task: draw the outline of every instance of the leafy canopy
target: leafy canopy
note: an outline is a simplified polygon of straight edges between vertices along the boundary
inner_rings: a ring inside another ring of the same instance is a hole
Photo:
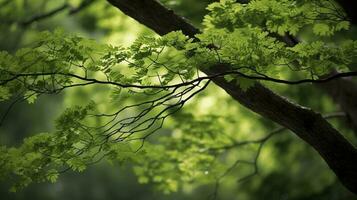
[[[238,76],[238,82],[231,82],[246,90],[258,80],[254,77],[279,79],[290,78],[286,75],[292,72],[299,78],[315,79],[335,69],[343,72],[353,71],[352,64],[357,54],[357,41],[350,40],[327,42],[326,38],[333,38],[338,32],[348,30],[349,24],[340,8],[331,1],[315,0],[256,0],[244,5],[232,0],[223,0],[207,6],[209,12],[204,19],[202,33],[197,35],[198,41],[186,37],[180,32],[172,32],[162,37],[144,36],[139,38],[128,48],[101,44],[93,40],[67,34],[60,30],[39,33],[37,42],[12,54],[5,51],[0,52],[0,102],[18,98],[33,104],[39,95],[58,93],[68,88],[100,85],[109,88],[113,101],[118,101],[120,105],[110,112],[104,111],[98,102],[92,101],[87,105],[77,106],[66,109],[56,121],[56,131],[52,133],[41,133],[25,139],[21,147],[0,147],[0,179],[13,180],[13,191],[22,188],[33,182],[56,181],[60,173],[70,170],[81,172],[89,165],[104,159],[113,162],[131,160],[135,165],[134,169],[141,183],[154,182],[165,192],[176,191],[181,183],[191,183],[195,179],[205,183],[219,180],[224,175],[225,165],[232,155],[226,151],[243,144],[237,142],[238,135],[226,125],[235,122],[231,120],[235,116],[203,115],[179,109],[206,88],[211,78],[198,71],[219,63],[233,66],[232,72],[220,75],[231,81]],[[302,39],[299,43],[293,46],[285,43],[282,38],[290,35],[297,36],[302,32],[313,34],[316,39],[311,42]],[[151,141],[150,136],[162,127],[166,119],[174,131],[167,136]],[[256,159],[265,140],[264,138],[246,146],[246,151],[256,149],[259,142],[258,153],[248,154],[248,156]],[[243,164],[256,165],[253,161],[244,161]],[[188,108],[195,106],[188,104]]]

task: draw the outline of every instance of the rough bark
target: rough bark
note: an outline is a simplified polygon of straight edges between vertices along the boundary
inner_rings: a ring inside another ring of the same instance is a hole
[[[346,78],[342,78],[333,81],[317,85],[322,89],[330,95],[333,99],[341,108],[347,115],[349,120],[349,123],[354,130],[357,136],[357,85],[352,79]],[[351,0],[335,0],[344,10],[346,14],[348,19],[352,25],[357,25],[357,1]],[[336,73],[335,71],[331,73]]]
[[[323,83],[315,84],[318,88],[322,89],[325,92],[339,105],[342,111],[346,113],[348,120],[348,124],[354,131],[357,137],[357,84],[350,78],[340,78],[327,82]],[[289,46],[294,46],[299,43],[298,39],[292,36],[288,35],[283,36],[275,35],[271,36],[275,37]],[[322,79],[338,73],[337,71],[333,71],[333,72],[321,77]]]
[[[348,124],[354,131],[357,137],[357,84],[348,78],[341,78],[333,81],[321,84],[315,84],[321,89],[325,92],[339,105],[343,112],[345,112],[348,118]],[[347,18],[353,25],[357,25],[357,12],[355,12],[357,9],[357,2],[352,0],[337,0],[336,2],[342,7],[346,14]],[[299,40],[295,37],[287,34],[283,36],[278,35],[280,34],[271,33],[270,36],[274,37],[283,42],[287,45],[292,47],[298,44]],[[244,1],[236,1],[242,3],[247,3],[250,1],[248,0]],[[333,72],[325,77],[335,74],[338,72]]]
[[[351,144],[318,113],[293,103],[275,93],[258,83],[246,91],[241,90],[238,85],[233,84],[235,80],[229,82],[222,78],[216,78],[213,81],[240,103],[255,112],[291,130],[302,139],[312,146],[321,156],[335,173],[341,182],[353,193],[357,194],[357,149]],[[185,34],[192,37],[200,31],[173,12],[154,0],[107,0],[113,5],[125,13],[156,32],[161,35],[177,30],[181,30]],[[231,66],[221,65],[209,66],[211,67],[200,69],[205,73],[210,75],[222,72],[229,69]]]
[[[348,125],[350,125],[353,129],[356,135],[357,135],[357,85],[352,79],[346,78],[343,78],[334,80],[321,84],[317,84],[317,86],[327,93],[338,104],[342,110],[342,111],[346,113],[348,121]],[[332,72],[332,74],[333,74],[338,72]]]

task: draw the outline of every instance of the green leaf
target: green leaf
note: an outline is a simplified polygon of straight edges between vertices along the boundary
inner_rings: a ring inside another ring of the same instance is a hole
[[[0,102],[3,101],[8,100],[11,96],[11,92],[10,94],[9,88],[1,86],[0,87]]]
[[[317,35],[324,36],[328,36],[333,34],[333,30],[329,25],[322,23],[318,23],[313,26],[313,32]]]
[[[56,170],[53,170],[49,171],[49,173],[47,177],[47,178],[51,183],[55,183],[57,181],[59,174]]]
[[[254,86],[255,82],[256,81],[246,78],[242,77],[238,77],[237,79],[237,83],[242,90],[245,91],[251,87]]]
[[[348,30],[350,27],[350,22],[348,21],[343,21],[339,22],[336,26],[336,30]]]
[[[31,91],[27,91],[24,95],[24,96],[26,99],[26,100],[29,104],[33,104],[37,98],[37,94]]]
[[[230,82],[235,79],[235,76],[233,75],[225,75],[224,78],[227,82]]]

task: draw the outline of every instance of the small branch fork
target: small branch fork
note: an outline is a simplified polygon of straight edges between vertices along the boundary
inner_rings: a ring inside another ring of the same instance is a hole
[[[88,165],[96,163],[108,155],[103,151],[105,145],[114,143],[139,141],[140,143],[136,150],[132,153],[137,153],[142,149],[147,138],[149,137],[157,131],[162,128],[163,125],[166,118],[180,110],[184,105],[186,103],[196,95],[204,90],[209,85],[210,80],[207,81],[204,81],[193,84],[188,87],[176,88],[164,95],[147,101],[132,105],[126,106],[111,114],[88,114],[87,117],[90,118],[94,117],[108,119],[104,124],[94,127],[90,127],[84,124],[80,124],[80,125],[86,134],[90,135],[90,141],[81,141],[88,146],[92,143],[96,144],[90,148],[97,148],[97,152],[92,155],[94,162],[87,163]],[[77,151],[79,156],[88,149],[84,148]]]
[[[121,142],[126,142],[139,141],[140,143],[135,153],[141,150],[147,138],[163,127],[164,122],[167,117],[177,112],[191,99],[206,88],[212,80],[229,75],[234,75],[253,80],[258,80],[286,84],[321,83],[326,82],[343,77],[356,76],[357,72],[349,72],[337,74],[323,79],[307,79],[292,81],[276,79],[257,72],[252,68],[239,68],[243,70],[249,70],[258,75],[248,75],[238,70],[225,72],[207,76],[198,76],[194,79],[185,81],[182,78],[180,83],[165,85],[160,81],[160,85],[144,85],[128,84],[110,81],[110,79],[102,80],[88,77],[86,72],[84,77],[73,73],[54,72],[24,73],[16,73],[2,69],[1,70],[4,79],[0,80],[0,85],[3,86],[14,83],[21,84],[24,91],[19,91],[10,105],[1,118],[2,123],[12,107],[17,103],[25,100],[33,95],[52,94],[58,93],[65,89],[74,87],[90,85],[105,85],[114,87],[125,88],[134,91],[134,89],[143,92],[151,89],[155,92],[147,97],[154,97],[149,100],[135,104],[126,106],[110,114],[106,113],[99,114],[95,113],[91,113],[87,115],[86,119],[96,118],[101,121],[100,125],[91,127],[81,122],[78,124],[83,134],[88,135],[81,142],[86,145],[82,148],[76,150],[76,155],[80,156],[90,149],[96,149],[89,164],[93,164],[98,162],[108,155],[104,152],[105,145]],[[286,128],[279,128],[270,133],[266,136],[257,140],[236,142],[226,146],[209,148],[208,151],[213,152],[218,152],[222,150],[228,150],[251,144],[258,144],[258,151],[252,161],[238,159],[221,175],[216,180],[216,188],[213,196],[217,196],[219,183],[222,179],[239,165],[244,164],[254,166],[254,171],[250,174],[238,180],[243,181],[247,180],[258,173],[258,159],[261,151],[265,143],[276,134],[282,132]],[[37,80],[42,80],[46,84],[39,87],[35,84]],[[25,90],[33,91],[24,98]],[[70,170],[65,168],[60,173]]]
[[[133,105],[126,106],[110,114],[104,113],[88,113],[83,121],[75,122],[76,126],[80,127],[81,137],[81,142],[85,146],[82,148],[74,148],[76,156],[84,155],[84,153],[94,149],[95,153],[91,153],[92,161],[86,164],[92,164],[101,160],[107,155],[104,148],[109,144],[121,142],[126,142],[139,141],[140,145],[134,152],[138,152],[143,146],[146,139],[162,127],[167,117],[177,112],[191,99],[196,95],[204,90],[208,86],[211,81],[208,79],[199,79],[183,84],[178,84],[174,87],[146,87],[140,88],[123,85],[121,88],[138,89],[158,89],[159,91],[154,94],[146,96],[150,99]],[[41,75],[37,74],[15,75],[11,78],[1,81],[2,85],[6,85],[13,82],[22,84],[24,90],[29,90],[38,95],[57,93],[67,88],[92,84],[108,84],[117,86],[121,86],[112,82],[107,82],[81,77],[74,74],[48,73],[42,73]],[[24,97],[24,91],[20,92],[13,96],[13,101],[3,115],[1,120],[3,121],[10,110],[16,103],[26,100],[31,94]],[[61,85],[57,77],[69,77],[87,81],[89,82],[67,85]],[[90,120],[94,118],[100,121],[99,125],[93,127],[86,124],[85,120]],[[47,85],[36,88],[35,79],[46,80]],[[70,169],[66,168],[60,171],[62,174]],[[45,152],[40,152],[47,156],[52,156]],[[66,161],[63,161],[63,166],[66,166]],[[33,80],[29,81],[30,76]]]
[[[75,74],[58,72],[29,73],[17,74],[2,70],[10,76],[0,81],[0,85],[4,86],[14,81],[21,83],[29,90],[37,94],[57,93],[67,88],[96,84],[99,85],[109,85],[122,88],[147,89],[158,89],[166,92],[165,94],[152,100],[138,104],[124,107],[113,114],[92,114],[87,117],[109,118],[105,124],[97,127],[90,127],[80,124],[84,132],[88,134],[89,140],[83,140],[83,143],[90,143],[96,140],[92,132],[98,133],[101,143],[97,144],[98,148],[98,153],[93,156],[99,155],[105,143],[139,140],[142,144],[137,151],[141,149],[146,139],[157,130],[161,128],[166,118],[183,107],[185,103],[197,94],[205,89],[210,82],[226,75],[235,75],[249,79],[254,80],[268,81],[277,83],[293,85],[305,83],[321,83],[344,77],[356,76],[357,72],[349,72],[336,74],[324,79],[306,79],[293,81],[278,79],[261,74],[255,75],[245,74],[237,70],[232,70],[203,77],[177,84],[169,85],[140,85],[124,84],[79,76]],[[240,179],[242,181],[258,173],[258,158],[265,143],[271,138],[278,133],[282,132],[286,128],[279,128],[261,139],[252,141],[248,141],[238,142],[225,147],[221,147],[218,149],[228,149],[251,144],[258,144],[258,150],[252,161],[236,160],[233,164],[227,171],[217,178],[215,196],[217,196],[219,181],[240,164],[248,164],[254,166],[254,172]],[[25,25],[37,21],[44,19],[64,10],[67,6],[62,6],[46,13],[33,17],[24,23]],[[28,78],[39,78],[44,78],[49,77],[52,83],[42,88],[37,88],[33,85],[27,82]],[[259,94],[261,96],[267,94],[268,97],[275,97],[268,99],[278,100],[284,103],[286,102],[270,93],[262,87],[256,87],[257,92],[253,95]],[[194,35],[197,30],[184,23],[179,23],[182,30],[189,35]],[[289,128],[300,134],[299,136],[308,141],[316,141],[304,136],[305,132],[295,129],[290,122],[282,123],[279,124],[285,124]],[[72,84],[63,85],[57,78],[72,78],[83,82]],[[167,28],[160,25],[165,23],[159,23],[161,29],[155,30],[161,34],[172,31],[170,26]],[[267,116],[273,119],[280,119],[275,116],[269,116],[265,110],[256,109],[257,112]],[[235,97],[244,103],[245,98],[251,96],[248,94]],[[149,17],[136,16],[140,22],[145,22]],[[253,101],[249,107],[256,108],[260,105]],[[87,149],[78,149],[77,155],[81,155]],[[130,112],[130,109],[144,108],[138,112]],[[284,104],[288,108],[295,108],[297,107],[288,103]],[[336,132],[328,127],[329,134]],[[123,10],[127,12],[134,12],[132,9]],[[325,152],[325,149],[316,149],[320,152]],[[221,79],[217,83],[226,84]],[[177,21],[181,22],[178,17],[174,16]],[[170,18],[160,17],[162,19],[170,20]],[[140,136],[138,132],[145,132]],[[297,108],[299,111],[303,112],[301,108]],[[154,20],[149,25],[157,22]],[[166,13],[173,15],[170,11]],[[330,162],[333,168],[334,163]],[[20,91],[18,96],[22,96]],[[102,155],[99,160],[106,155]],[[140,10],[134,10],[139,13]],[[157,12],[149,12],[151,14]]]
[[[259,158],[263,149],[264,145],[272,138],[276,135],[282,133],[288,129],[284,127],[278,127],[261,138],[256,140],[251,140],[235,142],[229,145],[218,147],[209,148],[208,151],[218,151],[225,150],[225,151],[237,148],[248,145],[258,145],[258,148],[252,160],[248,160],[238,159],[231,164],[221,175],[217,177],[214,185],[214,189],[212,194],[210,194],[209,198],[214,200],[218,198],[219,187],[222,180],[230,173],[240,165],[249,165],[253,166],[253,172],[250,173],[242,177],[237,179],[237,182],[241,183],[249,180],[253,177],[259,174]],[[343,112],[337,112],[324,115],[324,119],[341,118],[345,118],[346,114]]]

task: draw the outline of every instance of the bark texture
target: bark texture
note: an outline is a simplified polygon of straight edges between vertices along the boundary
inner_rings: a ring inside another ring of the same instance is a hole
[[[323,84],[319,84],[319,87],[329,94],[337,104],[339,104],[342,110],[348,115],[349,123],[354,130],[354,131],[357,136],[357,84],[351,79],[346,78],[342,78]],[[353,0],[335,0],[344,10],[346,14],[348,19],[352,25],[357,26],[357,1]],[[336,73],[335,71],[331,74]]]
[[[255,112],[291,130],[302,139],[313,147],[322,157],[344,185],[353,193],[357,194],[357,149],[350,143],[320,115],[310,109],[297,105],[278,95],[273,92],[259,83],[245,91],[241,90],[239,86],[235,84],[235,80],[229,82],[222,78],[215,78],[213,81],[240,103]],[[178,16],[172,11],[166,8],[155,0],[107,0],[113,5],[118,8],[127,15],[135,19],[161,35],[177,30],[181,30],[186,36],[192,37],[200,31],[182,18]],[[210,75],[223,72],[230,69],[230,66],[218,64],[216,65],[201,69],[205,74]]]
[[[317,86],[327,93],[338,104],[342,110],[342,111],[346,113],[348,119],[348,123],[353,129],[356,136],[357,136],[357,84],[352,79],[346,78],[343,78],[334,80],[321,84],[317,84]],[[332,74],[334,73],[338,73],[336,72],[332,72]]]

